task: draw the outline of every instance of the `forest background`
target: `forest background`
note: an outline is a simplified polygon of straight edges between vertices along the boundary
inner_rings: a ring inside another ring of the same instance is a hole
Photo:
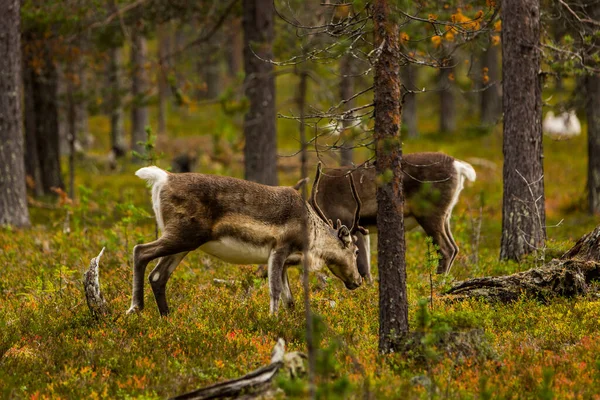
[[[152,306],[140,314],[124,317],[130,298],[132,247],[153,238],[156,232],[147,188],[133,173],[141,165],[149,164],[290,185],[305,175],[313,177],[318,158],[329,168],[350,161],[358,163],[374,158],[372,96],[374,51],[368,2],[337,6],[290,2],[38,1],[24,1],[16,14],[21,53],[22,111],[27,222],[3,226],[0,232],[0,393],[7,398],[163,398],[241,375],[268,362],[276,339],[283,336],[290,350],[305,350],[305,316],[303,306],[268,315],[268,285],[253,266],[229,266],[198,251],[189,255],[173,276],[168,291],[176,312],[163,319]],[[502,226],[503,144],[502,107],[502,24],[499,5],[494,2],[398,2],[397,8],[423,21],[395,14],[402,53],[417,62],[399,67],[403,96],[402,152],[441,151],[473,164],[478,180],[464,189],[452,218],[453,232],[461,250],[450,276],[435,276],[436,257],[422,230],[406,232],[407,290],[411,330],[424,333],[421,352],[378,353],[378,281],[350,293],[336,279],[310,278],[317,348],[316,393],[319,398],[598,398],[600,383],[599,301],[596,293],[544,302],[526,297],[506,305],[473,300],[447,302],[441,295],[453,280],[511,274],[551,261],[599,223],[589,198],[588,103],[599,97],[586,89],[587,76],[597,76],[597,35],[585,35],[586,17],[597,27],[596,2],[517,2],[525,8],[536,3],[540,10],[541,96],[543,114],[574,109],[582,121],[582,135],[558,140],[547,137],[542,141],[547,242],[517,261],[499,260]],[[247,117],[256,101],[248,93],[248,60],[273,69],[265,74],[272,82],[274,103],[272,123],[259,124],[253,133]],[[81,282],[82,272],[104,246],[100,280],[111,311],[107,318],[96,320],[88,311]],[[309,394],[306,380],[279,379],[277,385],[290,397]],[[473,332],[474,341],[449,351],[438,340],[457,332]],[[272,51],[255,44],[270,34],[249,40],[244,31],[262,32],[258,27],[271,26]],[[302,108],[307,116],[304,133],[308,151],[303,171],[300,115]],[[290,280],[296,299],[302,294],[301,273],[292,269]],[[463,30],[438,29],[443,21],[462,24]],[[347,39],[353,30],[360,31],[360,40]],[[10,11],[17,1],[0,1]],[[581,16],[573,22],[571,11]]]

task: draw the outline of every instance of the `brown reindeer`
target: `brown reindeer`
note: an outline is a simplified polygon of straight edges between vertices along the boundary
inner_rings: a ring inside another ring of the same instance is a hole
[[[342,280],[347,288],[353,290],[361,285],[362,279],[358,271],[356,261],[358,251],[353,234],[361,229],[358,224],[360,204],[354,183],[350,178],[349,188],[355,199],[355,217],[348,226],[339,224],[335,227],[322,219],[308,202],[304,201],[299,193],[291,187],[273,187],[229,177],[192,173],[173,174],[156,167],[145,167],[136,172],[137,176],[147,181],[152,187],[152,202],[157,222],[162,234],[158,240],[134,247],[133,288],[132,303],[128,313],[144,308],[144,277],[147,264],[154,259],[161,258],[148,277],[161,315],[166,315],[169,311],[165,295],[166,285],[172,273],[187,253],[198,248],[229,263],[240,264],[267,264],[270,293],[270,313],[277,313],[281,295],[286,306],[294,306],[287,276],[287,266],[302,261],[303,249],[307,250],[309,270],[319,270],[325,263],[333,274]]]
[[[406,219],[414,218],[439,248],[441,258],[437,273],[448,273],[459,250],[450,228],[450,219],[452,211],[457,202],[465,180],[475,181],[476,173],[471,165],[442,153],[424,152],[403,155],[401,166],[403,173],[403,187],[405,199],[404,215]],[[366,163],[357,167],[345,167],[328,170],[321,179],[319,186],[314,185],[312,190],[318,193],[310,197],[315,205],[317,201],[326,218],[339,219],[343,224],[352,221],[354,209],[349,190],[344,184],[346,176],[353,176],[362,205],[360,212],[361,224],[370,227],[376,227],[377,208],[376,189],[376,173],[374,163]],[[359,248],[358,267],[359,271],[368,281],[372,281],[370,262],[370,243],[368,235],[359,235],[357,243]]]

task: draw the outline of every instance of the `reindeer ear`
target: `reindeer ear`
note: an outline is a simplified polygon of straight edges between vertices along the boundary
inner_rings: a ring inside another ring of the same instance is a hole
[[[345,225],[341,225],[341,226],[338,230],[338,236],[339,238],[343,243],[345,247],[349,247],[352,243],[352,237],[350,231]]]

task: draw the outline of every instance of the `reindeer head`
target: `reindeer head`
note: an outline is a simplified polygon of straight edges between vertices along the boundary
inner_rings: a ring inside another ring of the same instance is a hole
[[[321,163],[319,163],[317,169],[312,195],[312,203],[317,214],[327,225],[328,234],[327,243],[320,244],[325,250],[323,253],[323,259],[330,270],[333,274],[343,281],[346,287],[351,290],[358,288],[362,282],[362,277],[358,271],[357,264],[358,248],[356,244],[357,239],[354,233],[359,232],[367,234],[367,230],[358,225],[361,205],[352,175],[348,173],[353,196],[357,204],[354,216],[352,227],[348,228],[338,219],[335,227],[331,220],[326,217],[318,205],[316,200],[321,173]]]

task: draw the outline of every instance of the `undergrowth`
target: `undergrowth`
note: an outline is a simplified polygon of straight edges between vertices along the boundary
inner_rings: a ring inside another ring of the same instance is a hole
[[[306,351],[304,337],[305,322],[299,270],[290,269],[290,283],[297,307],[270,317],[267,281],[255,275],[256,267],[227,265],[198,251],[190,253],[174,273],[166,291],[173,313],[161,319],[147,284],[145,310],[137,315],[124,316],[130,302],[132,249],[135,244],[152,240],[156,229],[145,184],[132,174],[138,166],[126,164],[116,172],[87,163],[76,175],[78,191],[75,202],[63,196],[56,204],[44,199],[30,207],[34,227],[28,230],[0,228],[0,398],[165,398],[246,373],[268,363],[277,337],[285,338],[288,351]],[[600,398],[600,300],[594,296],[555,300],[544,304],[524,298],[510,305],[491,304],[479,301],[446,302],[441,295],[452,279],[508,274],[530,268],[536,261],[527,257],[520,263],[498,261],[501,225],[502,177],[501,128],[457,134],[441,139],[427,120],[423,122],[421,138],[405,141],[404,151],[442,151],[474,164],[478,181],[465,187],[452,218],[453,233],[461,251],[448,278],[434,273],[437,261],[421,230],[410,231],[406,234],[409,316],[412,331],[423,334],[416,339],[421,353],[401,352],[384,356],[378,355],[378,282],[349,292],[331,273],[326,280],[311,276],[311,307],[318,317],[319,370],[317,376],[319,398],[487,399],[492,398]],[[593,228],[598,220],[585,215],[582,201],[586,167],[585,152],[584,136],[569,141],[544,143],[548,226],[564,218],[562,226],[548,229],[547,259],[561,255],[576,239]],[[82,287],[82,274],[103,246],[107,248],[100,264],[100,281],[111,312],[106,318],[97,321],[89,315]],[[210,118],[211,109],[169,120],[179,136],[219,129],[231,130],[221,115]],[[459,357],[443,348],[445,337],[471,331],[482,333],[479,351]],[[288,397],[305,397],[307,392],[306,380],[295,381],[282,379],[277,382]],[[214,283],[214,277],[236,282],[226,286]],[[282,183],[293,183],[298,177],[281,175]],[[289,137],[281,143],[290,150],[295,142]],[[95,117],[99,129],[106,129],[105,119]],[[286,125],[282,136],[296,128]],[[242,166],[231,167],[238,176]]]

